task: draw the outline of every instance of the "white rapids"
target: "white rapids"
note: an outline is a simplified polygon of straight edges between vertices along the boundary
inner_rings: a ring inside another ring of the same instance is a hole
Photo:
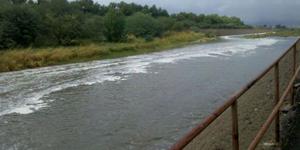
[[[224,36],[221,42],[207,44],[187,46],[188,47],[174,49],[167,51],[148,54],[108,60],[94,61],[90,62],[65,65],[48,67],[5,73],[0,73],[0,116],[13,113],[24,114],[28,114],[48,106],[51,101],[46,101],[42,99],[51,93],[72,87],[97,84],[106,81],[111,81],[126,80],[126,78],[132,74],[141,73],[147,73],[147,69],[151,64],[160,63],[175,63],[181,60],[192,59],[204,57],[219,57],[226,58],[238,54],[244,56],[251,55],[257,47],[271,45],[276,43],[278,39],[269,38],[259,39],[243,39],[236,36]]]

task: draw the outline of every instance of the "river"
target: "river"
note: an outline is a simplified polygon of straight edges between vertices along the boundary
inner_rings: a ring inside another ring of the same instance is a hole
[[[115,59],[48,67],[5,73],[0,73],[0,150],[109,150],[128,149],[132,150],[149,149],[166,149],[173,144],[199,122],[214,109],[225,101],[228,97],[269,65],[294,42],[297,38],[281,38],[245,39],[235,36],[224,36],[220,41],[206,44],[198,44],[161,52]]]

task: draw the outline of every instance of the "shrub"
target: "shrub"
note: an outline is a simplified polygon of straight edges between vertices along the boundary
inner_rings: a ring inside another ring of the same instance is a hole
[[[128,17],[126,21],[126,31],[127,33],[135,35],[137,37],[142,37],[146,39],[150,39],[154,37],[159,36],[162,34],[162,29],[159,24],[158,21],[151,16],[143,13],[137,13],[132,16]]]

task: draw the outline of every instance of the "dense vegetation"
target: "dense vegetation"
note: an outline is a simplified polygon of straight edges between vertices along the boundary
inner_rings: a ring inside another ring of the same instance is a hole
[[[138,38],[142,38],[148,41],[152,41],[155,37],[160,37],[169,32],[176,31],[184,31],[188,30],[197,32],[204,28],[249,28],[240,19],[235,17],[219,16],[214,14],[210,15],[187,13],[169,14],[166,10],[152,6],[144,6],[131,3],[129,4],[124,2],[116,3],[112,3],[107,6],[101,5],[90,0],[79,0],[75,1],[59,0],[0,0],[0,49],[6,49],[30,47],[43,47],[83,45],[94,43],[107,42],[128,42],[133,39]]]

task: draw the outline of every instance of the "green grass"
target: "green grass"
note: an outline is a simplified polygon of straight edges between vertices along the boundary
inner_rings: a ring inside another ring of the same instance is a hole
[[[278,29],[274,30],[272,32],[268,32],[265,34],[256,34],[244,36],[246,38],[258,38],[273,37],[277,36],[280,37],[285,37],[296,36],[300,36],[300,29]]]
[[[198,43],[204,43],[216,40],[216,37],[208,37],[206,34],[186,31],[188,32],[172,32],[165,35],[161,38],[157,38],[152,41],[147,42],[142,39],[133,39],[129,42],[125,43],[94,43],[77,46],[69,47],[42,48],[13,49],[0,52],[0,72],[14,71],[18,70],[48,66],[79,62],[83,62],[93,60],[98,60],[105,59],[122,57],[127,56],[147,53],[159,51],[182,46],[189,44]]]

